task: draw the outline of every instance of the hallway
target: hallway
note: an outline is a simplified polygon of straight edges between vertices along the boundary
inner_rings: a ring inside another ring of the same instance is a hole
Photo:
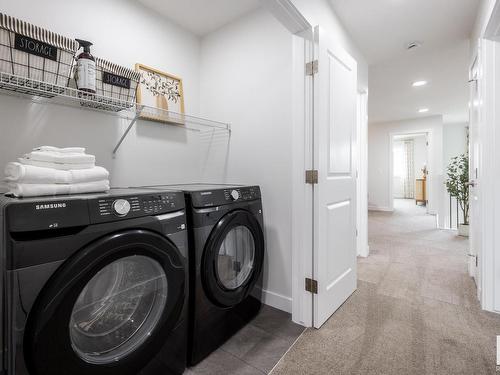
[[[320,330],[308,329],[276,367],[272,374],[457,374],[494,374],[496,361],[496,335],[500,334],[500,316],[481,311],[475,295],[474,281],[467,274],[466,258],[468,241],[458,237],[452,232],[435,229],[435,217],[426,215],[424,207],[415,206],[414,201],[398,200],[395,204],[395,212],[371,212],[369,216],[370,256],[358,260],[358,289]]]

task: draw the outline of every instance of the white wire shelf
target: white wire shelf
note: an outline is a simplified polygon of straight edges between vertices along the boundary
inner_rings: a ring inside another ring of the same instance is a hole
[[[110,97],[87,93],[70,87],[64,87],[6,73],[0,71],[0,93],[25,98],[37,103],[56,104],[92,110],[114,115],[130,120],[129,125],[113,150],[113,154],[116,153],[131,129],[138,120],[154,121],[196,132],[216,130],[231,132],[230,124],[200,117],[133,103]]]

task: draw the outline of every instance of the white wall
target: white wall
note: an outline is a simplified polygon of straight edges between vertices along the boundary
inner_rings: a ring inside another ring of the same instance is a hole
[[[2,127],[0,139],[0,168],[37,145],[46,144],[58,146],[83,146],[97,156],[97,162],[110,170],[112,184],[117,186],[171,182],[182,182],[197,179],[199,174],[200,142],[198,134],[166,126],[158,123],[139,121],[123,144],[114,160],[110,154],[127,124],[123,121],[112,116],[78,109],[40,105],[10,97],[0,96],[0,112],[2,116]],[[113,0],[105,1],[91,0],[81,1],[49,0],[38,2],[28,0],[2,1],[2,12],[36,24],[67,36],[91,40],[96,45],[91,49],[95,55],[132,68],[137,61],[177,75],[184,79],[186,112],[196,114],[199,110],[199,65],[200,39],[170,23],[132,0]]]
[[[267,249],[267,259],[264,276],[267,303],[291,312],[291,258],[292,128],[292,36],[274,17],[263,10],[259,10],[203,38],[201,53],[201,113],[207,116],[225,119],[231,123],[233,128],[230,145],[227,156],[223,153],[207,162],[207,170],[220,170],[220,176],[233,183],[259,184],[262,188]]]
[[[418,137],[414,137],[414,173],[416,180],[423,177],[422,169],[427,163],[427,154],[426,137],[427,136],[423,135]]]
[[[429,171],[428,181],[429,197],[429,212],[439,213],[440,207],[440,203],[441,195],[433,193],[442,190],[441,186],[443,175],[442,148],[443,130],[442,116],[432,116],[423,118],[385,123],[373,123],[369,125],[369,141],[368,152],[369,156],[368,187],[368,196],[369,207],[373,209],[388,210],[392,209],[392,198],[390,194],[390,186],[392,179],[390,168],[390,141],[392,135],[401,134],[429,132],[429,152],[431,156],[428,167]]]
[[[467,152],[468,145],[467,142],[467,128],[468,124],[464,123],[458,123],[454,124],[443,124],[443,167],[446,169],[450,162],[452,157],[458,156]]]

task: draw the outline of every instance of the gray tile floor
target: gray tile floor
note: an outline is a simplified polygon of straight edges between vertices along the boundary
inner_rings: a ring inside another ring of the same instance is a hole
[[[251,322],[237,333],[222,346],[198,365],[187,370],[184,375],[227,375],[231,374],[246,375],[260,375],[269,373],[304,330],[304,327],[292,322],[290,314],[264,305],[258,316]]]

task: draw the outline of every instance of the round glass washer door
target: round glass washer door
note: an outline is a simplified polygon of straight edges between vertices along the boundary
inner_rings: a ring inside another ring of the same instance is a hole
[[[226,235],[219,248],[217,259],[217,277],[221,284],[228,290],[235,290],[244,284],[251,277],[254,266],[255,250],[255,244],[253,236],[249,229],[246,226],[240,225],[231,229]]]
[[[146,256],[136,255],[119,259],[102,268],[89,282],[81,292],[73,308],[69,324],[69,329],[71,345],[75,353],[83,360],[92,364],[102,364],[111,363],[119,360],[140,347],[156,327],[165,308],[167,300],[167,277],[161,265],[155,260]]]

